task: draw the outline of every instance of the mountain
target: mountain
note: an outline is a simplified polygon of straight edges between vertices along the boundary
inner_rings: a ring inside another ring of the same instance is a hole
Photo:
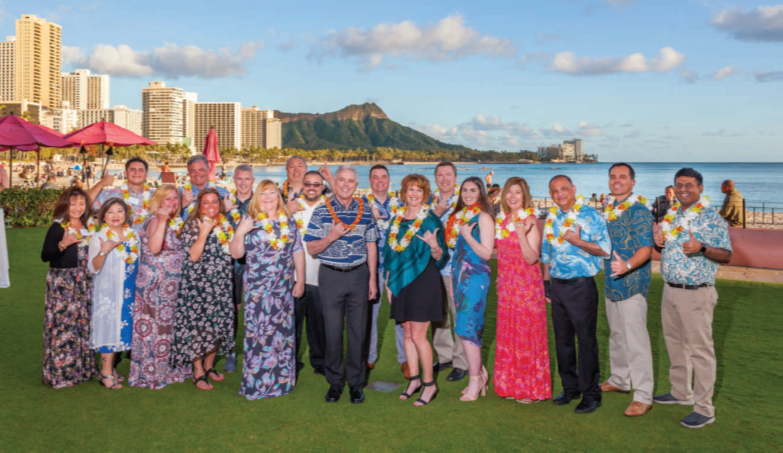
[[[463,146],[444,143],[413,129],[402,125],[388,118],[381,108],[374,103],[367,103],[359,105],[350,105],[337,111],[323,114],[303,113],[288,113],[275,111],[275,116],[283,121],[283,148],[318,149],[357,149],[355,148],[372,149],[379,147],[386,147],[407,150],[468,150]]]

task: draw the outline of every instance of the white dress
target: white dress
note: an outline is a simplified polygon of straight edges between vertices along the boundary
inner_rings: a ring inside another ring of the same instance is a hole
[[[10,286],[9,269],[9,261],[7,251],[4,217],[4,213],[2,209],[0,209],[0,288],[7,288]]]

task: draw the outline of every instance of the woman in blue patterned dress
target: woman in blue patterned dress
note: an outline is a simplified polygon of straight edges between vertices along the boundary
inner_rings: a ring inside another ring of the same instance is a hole
[[[257,187],[249,204],[247,216],[241,220],[230,246],[232,256],[237,260],[245,256],[246,264],[243,287],[245,314],[244,318],[245,330],[242,385],[239,394],[251,400],[286,395],[293,390],[296,380],[296,371],[294,315],[294,298],[304,295],[305,285],[305,259],[300,237],[293,218],[289,219],[287,211],[274,182],[270,180],[263,180]],[[298,276],[294,284],[294,269]]]
[[[113,369],[114,353],[130,350],[132,338],[132,305],[135,295],[139,253],[138,237],[127,223],[131,217],[130,209],[121,198],[111,198],[104,203],[97,215],[98,231],[90,241],[88,267],[93,274],[92,315],[90,337],[90,347],[101,354],[101,369],[99,378],[107,388],[116,389],[122,387],[118,383],[119,377]]]
[[[452,265],[452,285],[457,315],[455,325],[455,333],[461,339],[467,358],[470,376],[469,386],[463,391],[462,401],[474,401],[480,393],[485,396],[489,378],[488,373],[482,364],[481,349],[484,326],[487,297],[491,281],[491,270],[488,262],[493,252],[495,234],[493,212],[481,180],[476,177],[469,177],[462,184],[460,191],[460,198],[446,228],[456,228],[459,233],[454,247]],[[446,237],[454,236],[452,231]]]

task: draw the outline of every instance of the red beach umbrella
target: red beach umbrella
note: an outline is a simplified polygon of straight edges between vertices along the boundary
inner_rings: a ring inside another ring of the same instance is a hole
[[[202,154],[206,157],[209,164],[209,169],[208,176],[209,180],[214,181],[216,180],[216,163],[221,161],[218,145],[218,140],[217,135],[214,129],[211,127],[205,139],[205,146]]]
[[[55,132],[51,132],[47,127],[35,125],[19,117],[13,115],[9,115],[4,117],[0,118],[0,150],[11,150],[18,149],[24,151],[32,151],[37,150],[39,146],[58,148],[64,148],[73,146],[72,143],[64,139]],[[9,152],[9,166],[12,171],[12,152]],[[10,184],[12,187],[13,170],[9,175]]]
[[[110,148],[105,154],[105,161],[103,167],[104,176],[107,170],[108,156],[114,155],[111,146],[118,146],[123,147],[137,145],[153,146],[158,144],[156,142],[149,140],[129,130],[110,122],[102,121],[97,122],[65,135],[64,138],[74,144],[87,145],[100,145],[103,147],[108,144]]]

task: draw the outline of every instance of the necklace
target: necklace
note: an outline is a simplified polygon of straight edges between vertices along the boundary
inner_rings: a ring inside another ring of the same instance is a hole
[[[644,205],[649,209],[653,208],[648,199],[638,195],[629,196],[624,202],[616,206],[615,207],[616,198],[612,195],[610,195],[607,201],[607,205],[604,210],[603,214],[605,219],[610,222],[619,218],[623,212],[630,208],[635,203],[639,203]]]
[[[352,232],[360,222],[363,215],[364,205],[364,201],[360,198],[352,198],[359,203],[358,211],[356,217],[353,222],[349,225],[345,224],[342,220],[340,220],[333,208],[331,199],[327,199],[325,203],[330,214],[333,220],[333,224],[340,224]]]
[[[706,196],[701,196],[697,203],[692,206],[686,211],[680,214],[678,212],[680,207],[680,203],[675,203],[667,213],[664,218],[660,223],[664,236],[665,240],[673,240],[683,232],[689,230],[691,222],[699,216],[704,208],[710,207],[710,199]],[[677,221],[676,226],[674,221],[676,217]]]
[[[176,216],[167,220],[167,224],[175,233],[175,234],[179,235],[182,230],[184,223],[180,216]]]
[[[117,234],[106,225],[98,232],[98,237],[107,240],[117,241],[117,245],[115,247],[121,259],[129,265],[133,265],[139,257],[138,238],[127,223],[123,225],[123,233],[129,245],[126,247],[124,243],[120,242]]]
[[[581,195],[576,198],[575,203],[567,215],[566,219],[560,227],[560,231],[556,233],[554,230],[553,224],[559,208],[555,206],[551,208],[546,220],[543,233],[546,240],[556,248],[561,246],[565,241],[564,234],[568,231],[573,229],[573,226],[584,204],[584,199]]]
[[[458,227],[468,222],[482,211],[479,203],[474,203],[471,207],[466,206],[458,212],[451,216],[447,222],[445,229],[445,235],[447,246],[452,249],[455,248],[457,239],[459,235]]]
[[[92,236],[96,230],[96,225],[93,218],[90,216],[86,225],[88,232],[86,235],[82,235],[79,229],[72,228],[69,221],[63,221],[59,222],[61,226],[65,231],[64,235],[73,234],[77,237],[80,246],[88,246]]]
[[[454,194],[449,198],[454,198],[454,200],[450,205],[449,211],[455,208],[458,198],[460,194],[460,187],[459,185],[455,185],[455,189]],[[436,187],[435,193],[433,197],[433,204],[437,203],[440,198],[440,189]]]
[[[388,198],[390,205],[390,219],[397,215],[399,209],[400,203],[400,199],[394,196],[392,191],[388,193]],[[381,206],[384,204],[377,200],[373,194],[371,189],[368,189],[366,197],[371,208],[376,202]],[[386,231],[389,227],[389,220],[385,220],[381,218],[381,219],[376,220],[376,225],[381,229]]]
[[[302,195],[297,200],[302,209],[293,215],[294,219],[301,237],[303,238],[306,231],[306,227],[303,222],[304,211],[309,208],[313,209],[318,206],[325,203],[326,197],[322,194],[314,206],[310,207]]]
[[[507,215],[502,209],[496,217],[495,224],[496,239],[500,240],[509,237],[511,233],[516,231],[515,222],[525,221],[524,220],[531,215],[538,219],[540,212],[536,207],[532,207],[525,210],[521,210],[515,218],[511,220],[504,226]]]
[[[194,197],[194,200],[190,203],[186,209],[187,214],[191,214],[195,208],[195,206],[197,201]],[[184,186],[184,191],[192,194],[192,185],[189,180]],[[211,181],[208,181],[204,189],[211,188],[216,188],[215,184]]]
[[[289,230],[288,219],[284,211],[281,211],[277,214],[280,221],[280,239],[275,235],[272,224],[267,214],[263,211],[257,216],[256,221],[260,222],[260,227],[267,233],[270,243],[274,250],[279,250],[283,248],[288,241]]]
[[[241,218],[241,214],[237,206],[228,213],[233,220],[235,224],[238,224]],[[237,197],[237,189],[231,189],[229,198],[234,207],[239,205]],[[252,197],[252,192],[251,195]]]
[[[406,211],[406,207],[401,207],[391,224],[389,231],[388,243],[392,250],[396,252],[402,252],[408,247],[412,239],[418,232],[430,209],[430,205],[423,205],[413,223],[408,229],[401,240],[398,243],[397,238],[402,220]]]
[[[234,230],[227,218],[223,215],[219,214],[214,225],[213,230],[215,233],[221,244],[222,250],[225,254],[230,254],[229,245],[234,233]]]
[[[136,225],[142,224],[147,218],[149,214],[149,203],[151,196],[150,187],[145,183],[142,189],[142,208],[138,213],[134,212],[129,202],[130,196],[130,190],[128,184],[122,184],[121,189],[122,197],[131,209],[133,218],[133,224]]]

